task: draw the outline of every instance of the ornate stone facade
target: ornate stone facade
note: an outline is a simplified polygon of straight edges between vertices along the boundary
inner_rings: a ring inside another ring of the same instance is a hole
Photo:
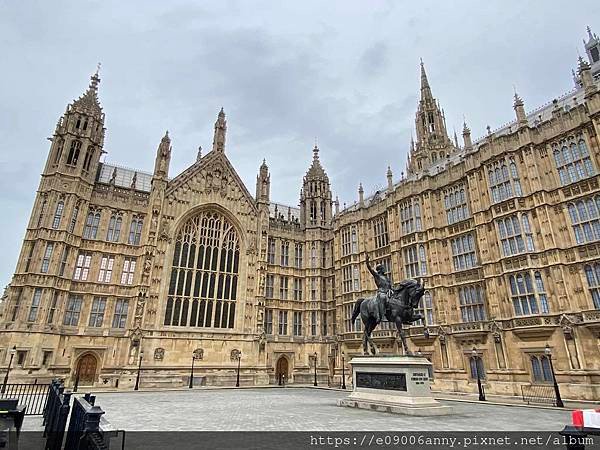
[[[10,348],[17,347],[13,377],[39,381],[57,376],[73,383],[132,387],[141,357],[142,387],[184,384],[194,354],[196,375],[206,377],[206,384],[234,384],[239,362],[242,385],[310,381],[316,357],[320,383],[340,382],[341,363],[360,351],[360,324],[349,322],[355,300],[374,291],[365,263],[366,255],[387,267],[393,279],[422,278],[428,289],[422,304],[424,322],[407,329],[410,345],[433,361],[434,388],[474,392],[473,366],[484,368],[488,393],[520,394],[522,384],[550,382],[545,344],[552,350],[557,377],[566,398],[599,398],[600,356],[600,149],[600,94],[596,83],[598,40],[590,31],[586,49],[590,62],[580,61],[574,90],[527,115],[518,94],[514,98],[515,121],[474,141],[465,123],[462,146],[447,134],[444,113],[433,95],[423,64],[421,68],[421,96],[416,117],[416,141],[412,143],[407,171],[396,184],[388,167],[386,189],[366,196],[361,185],[357,203],[340,209],[315,145],[312,162],[303,180],[299,208],[271,202],[270,173],[265,162],[260,166],[253,198],[226,157],[226,117],[222,109],[216,120],[212,150],[174,178],[168,178],[172,150],[167,132],[159,144],[152,174],[100,163],[104,138],[104,114],[97,98],[99,77],[95,74],[86,93],[67,107],[56,128],[15,273],[1,308],[0,362],[7,366]],[[373,334],[383,352],[400,352],[393,330],[385,326]]]

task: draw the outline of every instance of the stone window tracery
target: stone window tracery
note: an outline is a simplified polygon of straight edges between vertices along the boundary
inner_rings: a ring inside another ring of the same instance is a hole
[[[176,237],[164,324],[174,326],[234,328],[235,309],[240,258],[239,238],[233,225],[220,213],[213,211],[203,211],[187,220],[181,227]]]
[[[555,163],[559,176],[560,184],[563,186],[589,177],[595,174],[595,170],[586,144],[582,135],[576,136],[571,136],[553,145],[553,154]]]

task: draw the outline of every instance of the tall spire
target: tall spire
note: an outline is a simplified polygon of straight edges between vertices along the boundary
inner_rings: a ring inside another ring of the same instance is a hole
[[[101,65],[100,61],[97,65],[96,71],[91,77],[91,79],[89,89],[94,89],[92,90],[97,91],[98,85],[100,81],[99,73]]]
[[[319,157],[319,149],[316,143],[312,150],[313,154],[313,160],[311,165],[306,175],[307,178],[321,178],[329,182],[328,178],[321,164]]]
[[[462,131],[464,146],[465,150],[469,150],[472,148],[471,131],[467,125],[465,119],[463,122],[463,131]]]
[[[311,228],[313,227],[326,228],[331,228],[332,206],[332,196],[328,177],[319,159],[319,149],[316,142],[312,150],[313,154],[312,162],[303,179],[303,185],[301,190],[300,203],[300,223],[302,228]]]
[[[100,81],[99,72],[101,63],[98,63],[97,68],[95,72],[90,78],[90,82],[88,88],[83,95],[73,102],[73,106],[88,110],[93,113],[101,113],[102,109],[98,97],[98,88]]]
[[[421,100],[433,100],[433,98],[424,65],[422,58],[420,61],[421,81]]]
[[[513,107],[515,111],[517,120],[519,127],[526,125],[528,124],[526,114],[524,109],[524,105],[523,101],[518,94],[515,88],[514,98],[514,102]]]
[[[421,95],[415,119],[416,139],[415,148],[411,152],[410,168],[412,173],[425,169],[444,155],[450,154],[454,149],[454,145],[447,132],[446,122],[443,110],[432,94],[430,86],[422,59],[420,64],[421,84]]]

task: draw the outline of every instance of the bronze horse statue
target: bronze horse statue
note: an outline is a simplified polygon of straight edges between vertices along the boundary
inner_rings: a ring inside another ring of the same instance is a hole
[[[423,318],[422,314],[415,314],[414,310],[418,308],[421,299],[425,292],[424,283],[422,284],[415,280],[408,279],[394,285],[389,293],[386,308],[386,320],[395,324],[406,355],[412,355],[408,348],[404,331],[402,325],[406,323],[410,324]],[[355,304],[351,320],[353,324],[360,313],[362,322],[364,326],[363,341],[363,350],[364,354],[369,354],[368,347],[368,343],[373,355],[377,354],[378,350],[370,335],[379,323],[376,313],[378,306],[378,298],[376,294],[374,297],[358,299]]]

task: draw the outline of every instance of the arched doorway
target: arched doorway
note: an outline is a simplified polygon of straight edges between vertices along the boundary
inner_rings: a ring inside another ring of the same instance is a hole
[[[276,379],[278,385],[283,385],[288,382],[289,378],[288,369],[288,362],[286,357],[282,356],[277,360],[276,367]]]
[[[97,359],[92,353],[88,353],[79,358],[76,368],[75,377],[78,378],[78,385],[88,386],[93,385],[96,379],[97,363]]]

